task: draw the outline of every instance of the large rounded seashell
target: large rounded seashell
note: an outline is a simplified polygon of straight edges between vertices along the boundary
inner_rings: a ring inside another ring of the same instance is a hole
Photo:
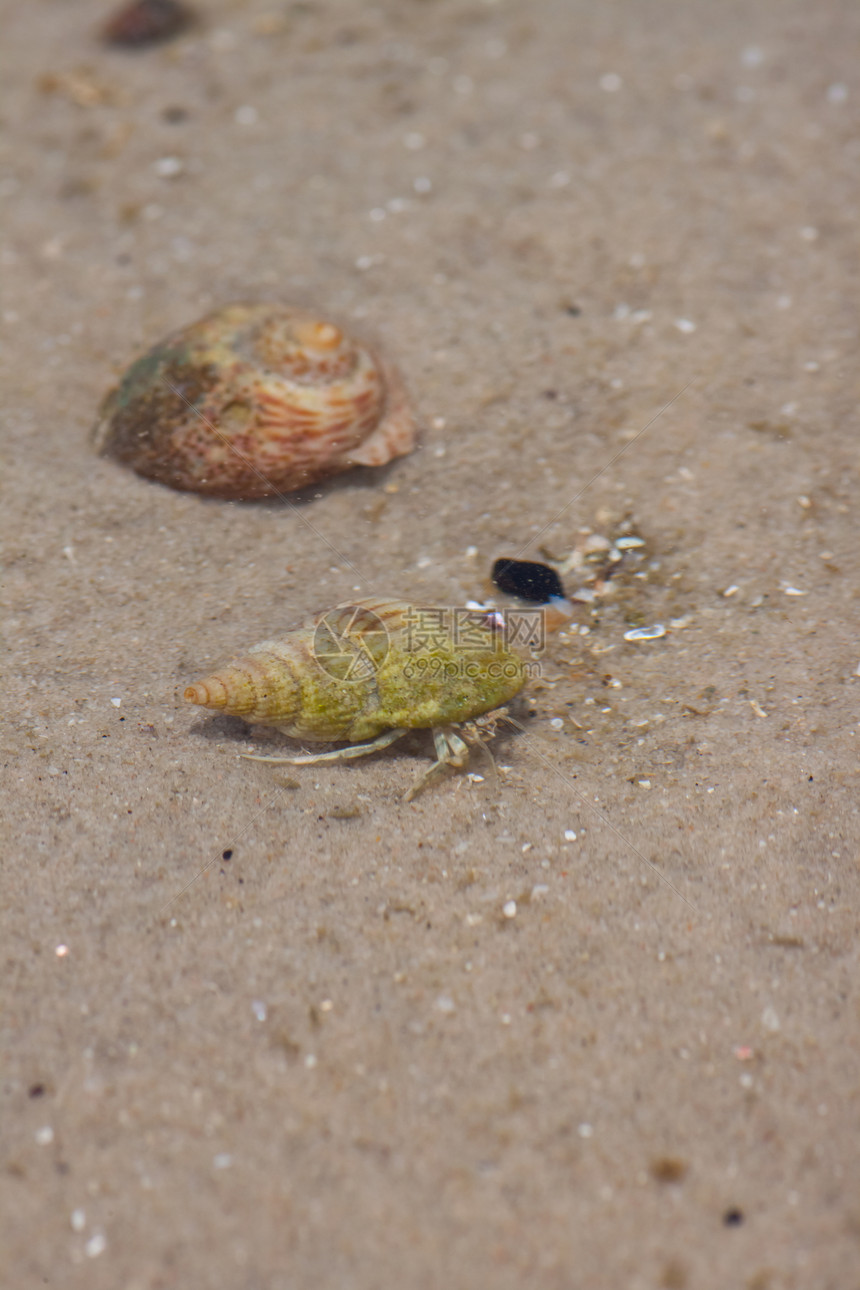
[[[234,304],[220,309],[165,339],[134,363],[105,400],[93,435],[98,449],[146,476],[181,490],[230,499],[258,499],[301,488],[358,465],[378,466],[414,448],[416,427],[398,374],[368,349],[345,335],[338,327],[300,309],[270,304]]]

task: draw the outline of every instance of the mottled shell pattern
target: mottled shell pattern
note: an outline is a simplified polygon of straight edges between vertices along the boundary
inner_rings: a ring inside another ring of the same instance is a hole
[[[104,402],[93,436],[100,451],[130,466],[140,474],[179,489],[229,499],[256,499],[298,489],[358,465],[378,466],[414,448],[416,427],[398,374],[371,351],[305,310],[270,304],[232,304],[172,334],[135,362]]]
[[[272,727],[301,740],[360,742],[387,730],[432,728],[469,720],[503,705],[521,690],[527,679],[525,663],[506,644],[503,632],[490,616],[467,610],[426,608],[399,601],[366,599],[321,612],[280,639],[266,641],[252,648],[247,655],[185,690],[185,701]]]

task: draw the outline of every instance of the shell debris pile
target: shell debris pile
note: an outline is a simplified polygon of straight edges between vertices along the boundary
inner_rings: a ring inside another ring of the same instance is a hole
[[[226,499],[253,500],[299,489],[358,465],[379,466],[415,447],[416,426],[400,378],[393,368],[335,326],[304,310],[281,305],[232,304],[172,334],[131,365],[118,386],[106,396],[93,436],[98,449],[143,475],[177,489]]]

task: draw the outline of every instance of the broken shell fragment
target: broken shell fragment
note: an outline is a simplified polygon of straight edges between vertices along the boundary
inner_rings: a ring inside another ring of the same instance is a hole
[[[132,467],[137,473],[181,490],[230,499],[258,499],[298,489],[359,465],[379,466],[414,448],[416,427],[399,375],[376,355],[332,324],[298,308],[269,304],[235,304],[224,307],[167,337],[134,363],[104,401],[93,436],[98,451]]]
[[[659,639],[666,635],[666,627],[662,624],[658,623],[651,626],[644,626],[632,629],[624,633],[624,641],[647,641]]]

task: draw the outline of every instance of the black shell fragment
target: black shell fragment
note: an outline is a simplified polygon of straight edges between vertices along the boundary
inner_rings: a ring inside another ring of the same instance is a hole
[[[494,563],[491,576],[493,584],[502,592],[535,603],[545,604],[553,597],[564,598],[565,594],[558,573],[549,566],[538,562],[524,561],[511,558],[499,558]]]

